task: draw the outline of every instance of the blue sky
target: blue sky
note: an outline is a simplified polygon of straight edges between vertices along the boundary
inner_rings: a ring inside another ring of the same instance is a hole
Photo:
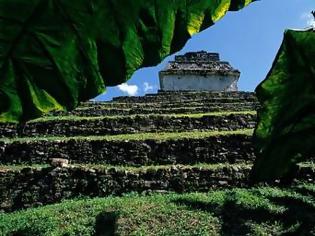
[[[173,59],[176,54],[182,54],[189,51],[196,51],[203,50],[220,53],[221,59],[225,61],[229,61],[231,65],[241,71],[241,77],[239,83],[239,90],[246,91],[253,91],[258,84],[264,79],[270,68],[283,39],[283,33],[285,29],[300,28],[304,28],[313,23],[310,14],[311,10],[315,10],[315,0],[262,0],[252,4],[240,11],[236,12],[230,12],[213,26],[206,30],[198,34],[194,35],[192,39],[188,41],[186,45],[181,51],[167,58],[160,64],[154,67],[144,68],[136,72],[130,80],[125,84],[119,86],[107,88],[106,93],[97,97],[96,100],[109,100],[113,97],[131,95],[141,96],[147,93],[156,93],[159,87],[158,72],[166,65],[168,61]]]

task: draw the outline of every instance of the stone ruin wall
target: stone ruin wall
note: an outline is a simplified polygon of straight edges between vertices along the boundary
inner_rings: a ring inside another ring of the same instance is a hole
[[[59,202],[65,199],[69,199],[77,197],[103,197],[115,195],[120,196],[127,192],[149,193],[154,192],[164,193],[169,191],[184,192],[206,192],[210,189],[226,189],[234,187],[246,187],[250,186],[248,179],[251,170],[251,166],[230,166],[226,165],[212,170],[199,167],[192,167],[176,166],[166,169],[161,168],[159,169],[149,168],[145,170],[135,171],[128,171],[115,168],[101,169],[70,166],[66,168],[55,167],[39,168],[25,168],[22,170],[0,171],[0,211],[4,211],[8,212],[25,208],[34,207]],[[302,181],[314,183],[315,169],[311,168],[301,168],[297,172],[298,181]],[[274,185],[279,184],[276,181]],[[19,185],[15,185],[18,181]]]
[[[17,164],[38,164],[49,163],[50,158],[54,158],[63,157],[70,160],[71,163],[79,163],[83,164],[92,163],[99,164],[139,166],[144,165],[194,164],[201,163],[205,163],[216,164],[222,162],[230,163],[251,162],[255,159],[254,150],[251,141],[251,137],[246,135],[228,135],[226,136],[219,136],[197,139],[193,139],[187,138],[175,140],[137,140],[119,141],[85,140],[86,139],[78,140],[73,139],[50,141],[44,140],[25,143],[18,142],[8,143],[0,143],[0,165]]]
[[[240,76],[240,72],[232,67],[228,62],[221,61],[218,53],[208,53],[204,51],[199,52],[193,52],[178,56],[175,57],[175,61],[171,61],[166,68],[159,73],[161,90],[166,91],[238,91],[237,83]]]
[[[193,75],[195,74],[179,75],[175,75],[169,74],[167,75],[161,75],[160,80],[161,90],[166,91],[179,91],[184,90],[205,91],[203,90],[212,91],[227,91],[225,92],[234,91],[238,90],[237,82],[238,82],[238,75],[215,75],[201,74]]]

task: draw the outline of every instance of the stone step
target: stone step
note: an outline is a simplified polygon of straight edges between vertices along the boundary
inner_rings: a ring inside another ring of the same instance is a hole
[[[174,108],[183,106],[188,107],[205,106],[209,106],[228,103],[230,104],[237,103],[258,103],[257,98],[253,97],[248,99],[242,98],[215,98],[195,99],[179,101],[168,100],[160,102],[135,103],[125,102],[102,101],[95,101],[85,102],[81,103],[77,109],[83,109],[88,108],[95,107],[99,109],[110,108],[128,108],[143,107],[141,108],[149,107],[170,108]]]
[[[158,192],[173,191],[181,193],[184,192],[206,192],[212,189],[235,187],[249,187],[248,177],[250,173],[251,165],[244,164],[224,165],[210,165],[200,164],[191,166],[174,165],[170,166],[157,166],[133,168],[128,167],[84,165],[72,165],[65,167],[41,167],[37,166],[33,167],[3,166],[0,167],[0,210],[8,212],[25,208],[38,206],[60,202],[61,200],[82,197],[103,197],[111,195],[120,195],[132,192],[139,192],[139,193],[156,191]],[[315,171],[314,164],[300,166],[294,177],[295,179],[310,182],[314,182],[315,178]]]
[[[40,164],[49,163],[51,158],[62,158],[70,160],[71,163],[87,163],[136,166],[145,165],[178,164],[215,163],[226,163],[251,162],[255,159],[254,150],[251,142],[253,130],[239,130],[235,131],[223,131],[217,132],[211,131],[199,132],[201,131],[170,133],[144,133],[125,135],[102,136],[80,137],[71,137],[67,138],[63,137],[31,138],[0,139],[0,164]]]
[[[146,95],[153,95],[160,94],[158,95],[169,94],[206,94],[213,94],[217,96],[223,96],[227,94],[230,95],[252,95],[250,94],[255,95],[255,92],[241,91],[206,91],[208,90],[202,91],[184,90],[171,91],[167,90],[162,90],[160,89],[156,92],[158,93],[149,93]]]
[[[142,107],[120,108],[118,107],[110,108],[88,107],[84,109],[77,109],[69,112],[65,112],[61,111],[51,113],[51,115],[56,116],[71,116],[69,115],[78,116],[106,116],[129,115],[152,114],[182,114],[205,113],[212,112],[235,111],[250,111],[257,110],[259,106],[257,103],[250,102],[246,103],[228,103],[216,104],[201,106],[194,106],[190,107],[188,106],[172,108],[148,107]]]
[[[193,100],[209,98],[209,99],[214,98],[232,98],[253,99],[257,99],[255,93],[249,92],[160,92],[156,94],[147,94],[144,96],[136,96],[132,97],[128,96],[117,97],[112,100],[116,102],[139,103],[155,102],[170,101],[178,101]]]
[[[77,136],[106,135],[123,134],[145,132],[180,132],[198,130],[232,130],[254,128],[256,123],[256,116],[255,112],[227,112],[225,113],[211,113],[195,115],[182,114],[177,116],[167,115],[154,115],[132,116],[106,117],[52,117],[39,119],[29,122],[22,126],[14,124],[0,123],[0,137],[28,137],[51,136],[68,136],[66,137]]]
[[[122,97],[114,97],[112,101],[116,103],[138,103],[136,104],[145,103],[179,103],[193,101],[206,100],[217,99],[222,99],[223,101],[230,98],[230,102],[233,102],[233,99],[244,101],[253,102],[257,102],[257,98],[255,96],[241,97],[225,97],[217,98],[213,96],[184,96],[170,95],[168,96],[149,96],[129,97],[130,96]],[[222,102],[220,100],[216,100],[215,103],[220,102]]]

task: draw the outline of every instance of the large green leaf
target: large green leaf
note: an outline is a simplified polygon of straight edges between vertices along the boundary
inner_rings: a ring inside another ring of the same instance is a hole
[[[130,78],[134,71],[141,67],[154,65],[158,63],[166,56],[182,48],[186,42],[192,35],[209,26],[222,17],[229,10],[238,10],[253,1],[251,0],[77,0],[73,1],[65,0],[0,0],[0,121],[21,121],[31,119],[51,110],[62,109],[72,109],[81,101],[94,97],[104,91],[105,87],[119,84]]]
[[[304,161],[308,158],[315,155],[315,32],[312,29],[304,31],[297,31],[289,30],[285,32],[284,40],[270,72],[265,80],[258,86],[256,90],[258,98],[262,104],[262,108],[258,115],[259,119],[258,125],[255,132],[255,139],[258,150],[258,158],[253,169],[253,176],[254,180],[270,180],[286,176],[292,169],[297,162]]]

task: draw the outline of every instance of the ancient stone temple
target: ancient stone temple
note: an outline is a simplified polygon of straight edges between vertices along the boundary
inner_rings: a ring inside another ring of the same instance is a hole
[[[219,54],[217,53],[210,53],[203,51],[198,52],[191,52],[175,57],[175,61],[171,61],[164,70],[160,71],[159,78],[160,76],[160,86],[162,91],[238,91],[237,85],[240,75],[240,71],[232,67],[228,62],[220,61]]]

